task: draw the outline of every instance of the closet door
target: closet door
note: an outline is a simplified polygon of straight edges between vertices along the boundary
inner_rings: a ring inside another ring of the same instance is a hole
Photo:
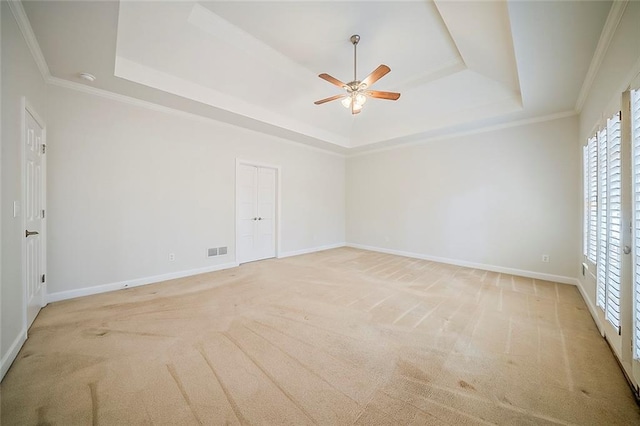
[[[276,253],[275,240],[275,213],[276,191],[276,170],[268,168],[257,168],[258,181],[257,200],[257,218],[255,232],[255,260],[275,257]]]
[[[237,175],[237,216],[236,220],[237,232],[237,252],[238,262],[242,263],[254,260],[255,232],[257,213],[257,196],[258,184],[257,180],[258,176],[256,167],[241,164],[238,166]]]
[[[242,263],[274,257],[276,256],[275,223],[276,189],[276,169],[239,164],[237,175],[237,244],[238,262]]]

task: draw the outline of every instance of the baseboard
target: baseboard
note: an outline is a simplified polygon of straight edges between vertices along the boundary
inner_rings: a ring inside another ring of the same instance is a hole
[[[299,250],[286,252],[278,254],[278,258],[283,258],[300,255],[312,253],[327,250],[343,247],[347,245],[344,241],[340,243],[332,244]]]
[[[233,262],[222,264],[207,267],[182,271],[130,280],[83,288],[47,294],[47,303],[49,303],[102,293],[156,283],[173,279],[181,278],[216,271],[237,267],[239,263]]]
[[[0,381],[2,380],[8,371],[19,352],[25,342],[27,338],[27,330],[23,329],[16,338],[5,355],[0,361]]]
[[[462,260],[438,257],[417,253],[408,252],[371,246],[352,243],[347,243],[346,246],[349,247],[401,256],[465,267],[490,271],[494,272],[503,273],[530,278],[566,284],[578,285],[577,278],[556,275],[524,270],[493,265],[470,262]]]
[[[580,280],[577,280],[577,286],[580,293],[587,306],[594,321],[601,335],[604,335],[602,325],[596,311],[596,305],[586,292],[582,283]]]
[[[231,262],[224,264],[216,265],[208,267],[165,274],[124,281],[89,287],[53,293],[48,294],[46,299],[48,303],[71,299],[81,297],[134,287],[195,275],[227,269],[239,266],[238,262]],[[321,251],[336,248],[343,247],[347,244],[343,242],[335,244],[316,247],[302,250],[280,253],[278,257],[282,258]]]

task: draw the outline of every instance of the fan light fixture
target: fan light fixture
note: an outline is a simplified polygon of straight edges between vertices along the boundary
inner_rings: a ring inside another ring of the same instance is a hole
[[[350,96],[345,98],[341,101],[342,105],[346,108],[350,108],[353,102],[354,108],[359,109],[365,104],[367,99],[366,96],[361,93],[357,92],[352,92]]]
[[[400,93],[367,90],[371,85],[385,75],[390,72],[390,68],[385,65],[381,65],[362,81],[357,80],[357,45],[360,40],[360,36],[356,34],[350,37],[350,41],[354,47],[354,80],[348,83],[344,83],[327,74],[320,74],[319,77],[347,91],[347,93],[330,97],[314,102],[316,106],[334,100],[342,99],[341,103],[346,108],[351,110],[352,114],[358,114],[369,97],[391,100],[396,100],[400,97]]]

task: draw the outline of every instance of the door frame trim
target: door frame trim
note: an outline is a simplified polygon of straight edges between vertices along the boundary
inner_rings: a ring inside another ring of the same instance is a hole
[[[238,252],[238,220],[237,216],[239,209],[238,204],[239,200],[238,177],[240,165],[245,165],[257,167],[267,168],[275,170],[276,185],[275,221],[275,258],[281,258],[281,165],[270,164],[251,160],[236,158],[235,173],[235,194],[234,223],[235,245],[234,249],[235,255],[235,263],[239,265]]]
[[[26,169],[25,165],[26,155],[26,124],[27,114],[31,115],[42,129],[42,139],[44,144],[48,146],[47,139],[47,131],[45,122],[27,98],[23,96],[21,102],[21,139],[20,157],[21,181],[21,204],[20,208],[21,224],[21,237],[26,227],[26,218],[24,209],[26,204]],[[28,336],[28,319],[27,317],[28,307],[26,273],[26,240],[23,236],[21,239],[21,278],[23,289],[23,328]],[[47,270],[47,215],[43,218],[41,234],[42,244],[42,268],[45,275]],[[43,207],[46,212],[47,164],[46,155],[42,159],[43,175],[43,184],[42,188],[44,192],[43,201]],[[47,288],[45,282],[42,286],[40,306],[42,307],[46,306],[46,299]]]

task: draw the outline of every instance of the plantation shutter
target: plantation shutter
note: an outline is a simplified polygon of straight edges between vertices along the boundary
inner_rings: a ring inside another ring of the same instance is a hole
[[[621,263],[621,210],[622,206],[621,175],[621,123],[619,113],[607,120],[606,130],[607,134],[607,209],[607,251],[606,284],[606,302],[605,317],[613,326],[619,330],[620,324]]]
[[[583,146],[583,247],[583,256],[587,256],[588,251],[589,231],[589,186],[588,184],[589,180],[588,165],[589,161],[588,152],[588,145]]]
[[[598,227],[597,248],[596,305],[600,307],[604,310],[606,302],[606,285],[608,260],[607,247],[608,240],[607,235],[608,213],[607,207],[608,195],[607,190],[608,184],[607,163],[607,135],[606,128],[597,132],[597,143],[598,147],[597,158],[597,187],[598,215],[597,213]]]
[[[634,255],[633,270],[633,280],[634,296],[633,301],[634,323],[634,358],[640,359],[640,90],[631,90],[631,132],[632,148],[633,200],[633,219],[634,223],[633,230],[633,251]]]
[[[588,185],[588,226],[587,257],[591,262],[596,263],[597,255],[597,217],[598,213],[597,198],[598,189],[597,150],[598,149],[596,135],[588,140],[587,148],[588,150]]]

